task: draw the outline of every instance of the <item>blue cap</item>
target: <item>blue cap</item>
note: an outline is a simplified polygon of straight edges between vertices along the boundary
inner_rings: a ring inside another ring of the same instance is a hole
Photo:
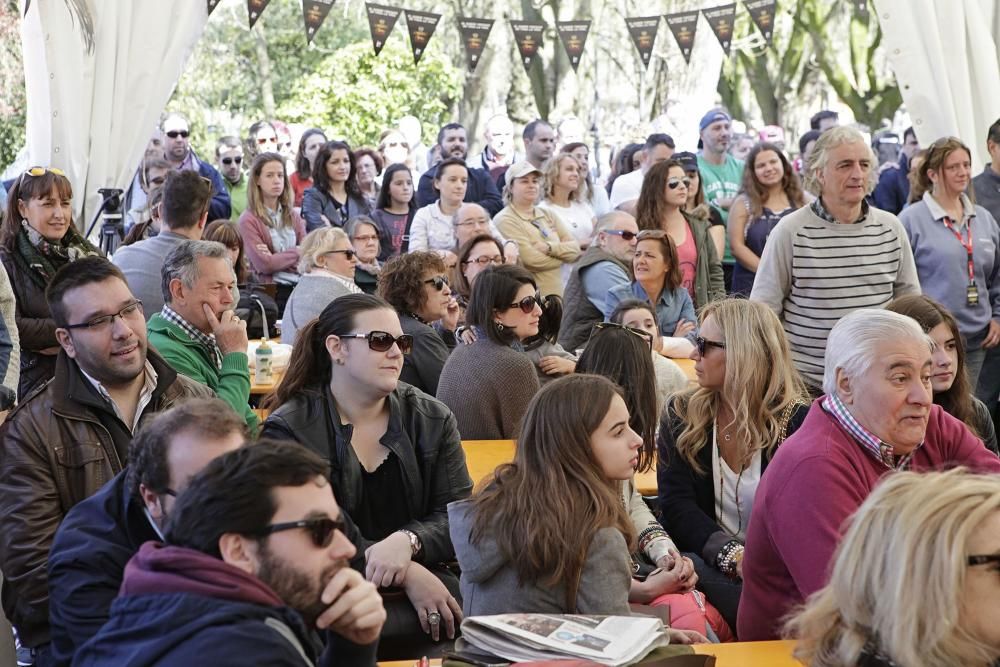
[[[699,124],[699,131],[703,131],[708,126],[716,122],[722,121],[731,122],[732,120],[731,116],[724,110],[717,108],[709,111],[703,116]]]

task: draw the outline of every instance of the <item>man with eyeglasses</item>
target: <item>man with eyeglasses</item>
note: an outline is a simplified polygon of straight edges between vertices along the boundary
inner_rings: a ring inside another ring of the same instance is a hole
[[[222,174],[225,186],[230,197],[231,205],[231,214],[229,219],[236,222],[247,207],[247,180],[243,167],[243,151],[240,139],[234,136],[223,136],[217,142],[215,151],[218,170]]]
[[[475,203],[464,203],[456,213],[453,223],[456,242],[455,254],[468,241],[477,236],[489,234],[502,244],[505,256],[505,263],[515,264],[519,256],[517,242],[505,239],[493,223],[491,217],[486,209]]]
[[[107,624],[76,654],[74,665],[128,664],[133,667],[158,665],[233,664],[237,661],[263,665],[375,665],[375,647],[387,615],[376,587],[350,566],[357,550],[346,534],[350,529],[327,480],[328,462],[298,444],[266,440],[219,456],[191,479],[186,490],[179,496],[167,521],[164,542],[146,542],[126,566],[120,594]],[[328,633],[325,653],[316,630]]]
[[[637,242],[638,229],[635,217],[620,211],[613,211],[599,218],[594,230],[594,241],[574,265],[564,292],[564,310],[558,340],[564,349],[573,351],[585,345],[594,323],[603,321],[609,317],[611,312],[606,303],[608,292],[614,287],[630,284],[632,279],[632,262]]]
[[[176,503],[176,495],[184,491],[190,479],[218,456],[243,446],[247,435],[244,419],[218,398],[186,402],[157,415],[139,431],[131,445],[129,466],[93,495],[72,508],[60,526],[49,554],[48,573],[50,599],[51,665],[68,666],[77,650],[99,630],[109,617],[113,600],[118,595],[126,563],[146,541],[163,539],[163,528]]]
[[[251,383],[248,362],[248,337],[245,322],[236,315],[233,289],[236,280],[227,249],[223,244],[211,241],[184,241],[165,258],[161,272],[161,280],[165,302],[161,311],[150,318],[148,325],[150,342],[174,369],[212,389],[239,414],[243,416],[251,433],[256,434],[258,418],[249,405]]]
[[[20,404],[0,429],[4,450],[0,463],[0,565],[4,575],[2,603],[25,648],[44,651],[49,641],[47,559],[56,530],[66,513],[76,504],[95,493],[124,468],[133,434],[152,416],[187,398],[207,398],[213,395],[210,389],[178,374],[148,345],[142,305],[131,293],[120,270],[104,258],[91,255],[57,271],[46,292],[61,350],[57,357],[54,378]]]
[[[212,186],[212,197],[209,207],[209,220],[229,219],[231,212],[231,200],[223,179],[219,172],[208,163],[199,158],[190,145],[190,127],[186,118],[176,113],[170,113],[165,116],[161,124],[161,129],[164,136],[165,157],[175,170],[192,170],[208,180]]]

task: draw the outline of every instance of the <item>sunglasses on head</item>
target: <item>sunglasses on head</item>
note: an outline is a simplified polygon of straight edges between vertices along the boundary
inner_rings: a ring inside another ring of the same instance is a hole
[[[672,190],[678,188],[682,183],[685,187],[689,187],[691,182],[689,178],[685,178],[681,179],[677,178],[672,178],[668,180],[667,186]]]
[[[695,344],[700,356],[704,356],[708,347],[715,347],[723,350],[727,349],[724,343],[716,341],[708,340],[700,336],[695,338]]]
[[[442,291],[444,287],[449,284],[449,279],[445,276],[440,275],[423,281],[424,284],[432,284],[437,291]]]
[[[168,138],[175,139],[179,137],[186,138],[190,137],[190,132],[187,130],[173,130],[165,133]]]
[[[65,173],[61,169],[55,168],[49,168],[36,166],[30,168],[23,173],[27,176],[40,177],[47,173],[51,173],[58,176],[65,176]]]
[[[387,332],[381,331],[372,331],[366,334],[334,334],[343,339],[349,338],[356,339],[363,339],[367,340],[369,348],[373,351],[380,352],[385,352],[391,349],[393,344],[397,344],[402,354],[407,355],[412,351],[413,345],[413,336],[408,334],[403,334],[397,337]]]
[[[346,524],[342,519],[318,518],[273,524],[262,529],[258,535],[262,537],[288,530],[303,528],[307,530],[316,548],[329,548],[336,530],[346,535]]]
[[[623,330],[639,337],[649,346],[651,351],[653,348],[653,336],[648,332],[643,330],[613,322],[598,322],[593,325],[590,336],[587,341],[589,345],[589,338],[593,338],[596,333],[602,330],[609,329],[618,329]]]
[[[543,303],[539,295],[536,293],[535,295],[526,297],[515,303],[509,304],[508,308],[519,308],[523,313],[528,314],[532,313],[536,304],[540,307],[542,307]]]
[[[239,157],[230,157],[222,158],[221,162],[225,165],[229,165],[234,163],[238,165],[242,163],[243,158],[238,156]]]
[[[634,232],[626,230],[604,230],[604,233],[612,235],[619,236],[624,240],[628,242],[636,238],[638,234]]]
[[[342,253],[348,261],[352,260],[357,254],[355,250],[351,249],[344,249],[340,250],[332,250],[323,254],[338,254]]]

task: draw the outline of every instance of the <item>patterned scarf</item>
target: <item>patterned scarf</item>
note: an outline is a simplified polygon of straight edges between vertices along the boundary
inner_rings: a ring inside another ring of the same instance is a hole
[[[61,240],[55,243],[48,241],[39,233],[28,225],[26,221],[22,221],[16,241],[15,261],[37,286],[44,290],[58,270],[69,263],[86,256],[101,254],[99,250],[89,242],[71,225]]]

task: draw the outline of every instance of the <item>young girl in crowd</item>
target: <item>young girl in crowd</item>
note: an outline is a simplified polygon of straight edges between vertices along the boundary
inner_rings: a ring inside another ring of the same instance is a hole
[[[295,171],[291,174],[290,181],[294,195],[294,206],[301,208],[304,192],[313,185],[312,176],[313,166],[317,155],[320,149],[327,140],[322,130],[312,128],[305,131],[301,136],[295,160]]]
[[[409,250],[433,250],[444,256],[447,262],[453,265],[455,261],[454,250],[455,246],[454,217],[463,203],[468,183],[468,168],[463,160],[456,158],[447,158],[439,164],[432,184],[438,195],[437,201],[421,208],[416,212],[410,229]]]
[[[313,168],[313,186],[304,192],[302,206],[302,213],[308,231],[325,226],[342,227],[348,220],[357,215],[369,215],[370,208],[358,185],[358,177],[355,159],[350,147],[345,141],[332,141],[323,145],[317,154]]]
[[[766,305],[741,299],[727,299],[712,303],[702,311],[700,331],[693,356],[699,386],[676,396],[668,405],[659,430],[657,475],[662,523],[682,551],[699,555],[695,562],[703,589],[733,629],[741,590],[743,546],[759,481],[780,443],[800,425],[808,410],[808,397],[793,364],[780,321]]]
[[[940,304],[925,295],[911,295],[895,299],[887,305],[886,309],[913,318],[935,342],[931,380],[934,402],[942,406],[944,410],[964,423],[992,451],[997,452],[997,440],[994,426],[990,412],[986,405],[973,394],[966,369],[966,353],[962,336],[955,318]]]
[[[340,507],[356,524],[365,542],[366,578],[382,588],[403,587],[405,601],[387,591],[383,595],[389,616],[382,634],[380,660],[427,653],[427,647],[419,641],[421,630],[435,640],[453,637],[462,617],[457,580],[442,564],[455,558],[449,535],[447,504],[468,496],[472,488],[454,416],[440,402],[399,380],[404,355],[412,351],[413,339],[402,332],[398,316],[390,305],[378,297],[356,293],[335,300],[299,332],[299,343],[294,347],[286,376],[265,403],[273,411],[263,426],[262,436],[299,442],[330,462],[330,481]]]
[[[372,217],[380,225],[383,246],[388,248],[388,257],[407,252],[411,224],[417,209],[414,199],[414,189],[411,171],[405,164],[397,163],[389,165],[384,173],[380,191]]]

